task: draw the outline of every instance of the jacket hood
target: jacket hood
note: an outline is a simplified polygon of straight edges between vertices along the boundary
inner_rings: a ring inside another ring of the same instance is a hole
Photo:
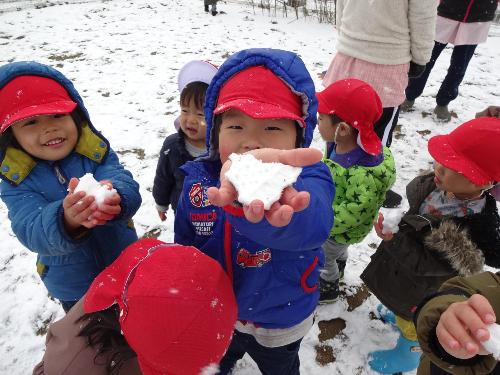
[[[0,90],[10,81],[20,76],[32,75],[51,79],[57,82],[64,87],[73,101],[77,104],[77,108],[83,117],[81,133],[77,144],[75,148],[76,152],[100,164],[107,157],[110,147],[108,140],[99,132],[92,125],[89,114],[85,106],[81,97],[71,81],[67,78],[59,71],[47,65],[31,61],[22,61],[7,64],[0,67]],[[19,185],[29,174],[37,162],[34,158],[23,150],[17,149],[9,146],[6,150],[0,150],[0,178],[12,184]]]
[[[49,66],[32,61],[22,61],[7,64],[0,67],[0,90],[9,82],[15,78],[21,76],[30,75],[39,76],[55,80],[64,87],[73,101],[77,103],[77,107],[85,117],[85,118],[90,124],[90,117],[81,97],[71,81],[66,78],[61,72]]]
[[[451,220],[444,220],[437,229],[433,229],[425,239],[425,244],[428,248],[436,251],[442,255],[448,262],[453,269],[461,276],[468,276],[482,271],[485,262],[483,252],[471,240],[467,229],[461,228]]]
[[[292,52],[282,50],[265,48],[256,48],[243,50],[236,53],[229,57],[220,67],[217,73],[212,80],[207,90],[204,110],[207,127],[207,148],[209,152],[207,159],[213,160],[218,158],[218,151],[214,145],[213,139],[217,134],[213,134],[214,118],[213,112],[216,106],[220,91],[223,85],[235,74],[247,68],[254,66],[263,66],[269,69],[288,85],[294,93],[301,97],[303,117],[305,121],[306,125],[303,131],[303,138],[302,147],[309,147],[313,137],[314,129],[316,125],[317,103],[314,84],[308,71],[300,57],[296,54]]]

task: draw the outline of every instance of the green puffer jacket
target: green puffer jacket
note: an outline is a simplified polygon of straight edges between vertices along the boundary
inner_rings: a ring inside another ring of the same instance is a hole
[[[396,176],[395,163],[390,149],[385,146],[383,151],[384,159],[378,166],[368,167],[356,165],[346,168],[325,157],[323,161],[330,169],[336,188],[336,196],[333,204],[334,214],[334,225],[330,233],[330,239],[341,244],[352,244],[361,242],[372,228],[374,220],[385,198],[386,191],[393,185]]]
[[[485,272],[468,277],[456,277],[449,280],[442,285],[438,293],[431,299],[430,298],[420,306],[415,315],[414,319],[419,340],[423,353],[417,373],[419,375],[444,374],[472,375],[497,374],[500,369],[496,360],[490,355],[478,355],[468,360],[459,360],[447,354],[437,341],[435,330],[441,315],[452,303],[465,301],[473,294],[478,293],[487,298],[494,310],[497,318],[497,323],[500,323],[500,273],[494,274],[489,272]]]

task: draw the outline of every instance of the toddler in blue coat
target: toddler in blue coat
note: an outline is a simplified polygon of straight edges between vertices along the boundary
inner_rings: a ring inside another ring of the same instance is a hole
[[[321,246],[328,236],[333,222],[332,202],[335,190],[328,168],[321,162],[320,150],[309,149],[316,123],[317,104],[313,82],[301,59],[295,53],[273,49],[251,49],[241,51],[228,58],[212,80],[206,93],[205,110],[208,156],[186,163],[182,168],[186,175],[175,218],[175,242],[194,246],[218,261],[231,277],[238,305],[238,317],[231,345],[220,364],[220,374],[228,374],[239,359],[248,353],[264,374],[298,374],[300,365],[298,353],[302,339],[313,324],[313,313],[319,298],[318,282],[320,269],[325,261]],[[266,162],[276,162],[303,167],[302,171],[294,185],[284,190],[279,201],[265,211],[263,201],[255,200],[245,206],[235,203],[237,196],[235,188],[224,176],[231,163],[228,156],[232,153],[242,154],[247,152]]]
[[[51,295],[59,300],[66,312],[82,297],[97,274],[114,261],[125,247],[136,240],[137,236],[131,219],[141,204],[138,184],[121,164],[105,138],[94,128],[81,98],[71,82],[58,71],[48,66],[34,62],[15,62],[0,67],[0,181],[0,197],[7,207],[13,231],[22,244],[37,254],[37,271]],[[98,205],[94,197],[82,191],[74,192],[80,178],[89,172],[96,180],[117,191]]]

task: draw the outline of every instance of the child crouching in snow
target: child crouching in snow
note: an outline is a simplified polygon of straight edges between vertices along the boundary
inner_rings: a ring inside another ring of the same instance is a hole
[[[295,149],[310,146],[316,121],[317,104],[313,82],[301,59],[293,52],[271,49],[251,49],[237,52],[223,64],[209,86],[205,106],[205,115],[210,146],[208,156],[183,165],[186,176],[175,219],[175,242],[195,246],[221,263],[231,277],[238,304],[238,319],[231,344],[220,364],[220,374],[228,374],[240,358],[247,352],[264,374],[298,374],[300,365],[298,353],[302,339],[313,324],[313,314],[319,298],[318,278],[323,262],[322,244],[327,238],[333,222],[332,203],[335,191],[328,168],[321,162],[321,152],[313,149]],[[266,211],[262,201],[256,200],[245,206],[234,203],[238,196],[233,186],[224,176],[231,163],[229,157],[231,153],[242,154],[247,152],[266,162],[278,161],[287,164],[304,167],[294,186],[285,189],[279,201]]]
[[[396,314],[379,307],[382,319],[396,325],[402,331],[395,349],[371,353],[370,368],[382,373],[409,372],[417,367],[420,356],[415,328],[411,321],[417,304],[428,294],[436,291],[445,280],[457,275],[466,276],[481,272],[484,263],[494,267],[500,267],[500,220],[495,199],[488,192],[500,179],[500,154],[497,149],[500,142],[500,119],[483,117],[466,122],[447,135],[436,136],[430,139],[428,147],[430,153],[435,160],[434,173],[415,178],[406,188],[410,208],[403,218],[396,234],[382,234],[382,216],[375,226],[378,235],[384,239],[361,276],[368,287],[380,301]]]
[[[347,260],[349,245],[361,242],[372,229],[373,221],[385,199],[386,192],[394,183],[396,171],[393,157],[388,147],[382,148],[382,144],[373,127],[382,114],[382,104],[377,94],[371,86],[361,80],[353,79],[345,79],[333,83],[323,91],[316,94],[319,102],[318,113],[318,125],[321,136],[328,143],[324,161],[330,169],[336,188],[336,195],[333,205],[335,220],[328,239],[323,246],[325,254],[325,266],[320,277],[320,304],[335,301],[339,295],[339,282],[343,275]]]
[[[51,295],[59,300],[66,312],[82,297],[97,274],[112,262],[126,246],[138,239],[131,219],[141,203],[138,184],[134,180],[130,172],[124,169],[106,139],[94,128],[81,98],[71,82],[58,71],[48,66],[33,62],[17,62],[0,67],[0,178],[0,196],[7,208],[13,231],[22,244],[37,254],[37,271]],[[116,193],[98,205],[93,197],[81,192],[73,193],[79,178],[88,173],[94,175],[95,179],[115,189]]]
[[[217,364],[229,345],[237,313],[237,307],[230,280],[218,263],[195,248],[173,244],[167,244],[155,239],[142,239],[127,247],[118,258],[95,279],[85,296],[60,320],[50,325],[46,340],[46,348],[43,360],[34,368],[33,375],[58,375],[62,374],[93,375],[113,374],[118,375],[187,375],[212,374],[217,371]]]

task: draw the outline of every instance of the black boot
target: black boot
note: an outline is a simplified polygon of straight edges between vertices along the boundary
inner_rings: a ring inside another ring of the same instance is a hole
[[[216,16],[218,13],[218,11],[214,10],[211,11],[212,16]]]
[[[204,7],[205,12],[209,12],[209,5],[207,4],[205,4]]]
[[[400,206],[402,199],[401,195],[400,195],[395,192],[389,189],[386,193],[385,201],[383,202],[382,207],[387,208],[395,208]]]
[[[325,304],[334,302],[339,296],[339,281],[338,279],[332,282],[330,282],[323,280],[320,276],[320,295],[319,304]]]

